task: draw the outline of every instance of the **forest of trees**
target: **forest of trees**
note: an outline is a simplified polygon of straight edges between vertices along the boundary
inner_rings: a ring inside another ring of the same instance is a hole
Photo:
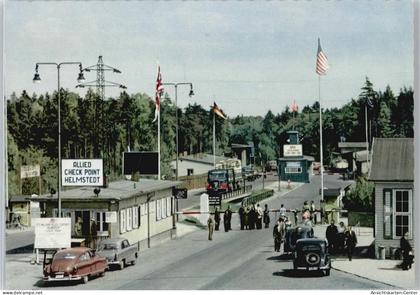
[[[110,180],[121,178],[122,154],[129,147],[131,151],[157,151],[157,123],[153,122],[154,114],[154,100],[146,94],[137,93],[130,95],[123,91],[118,97],[101,100],[93,90],[88,90],[84,97],[61,88],[61,118],[62,158],[103,158],[105,172]],[[30,96],[24,90],[19,96],[14,93],[7,100],[9,196],[19,194],[21,190],[19,175],[20,166],[40,164],[41,168],[43,193],[49,192],[51,188],[57,190],[57,93]],[[365,141],[365,117],[364,109],[368,98],[373,102],[373,108],[369,109],[370,137],[413,137],[413,92],[411,88],[402,88],[396,96],[389,87],[382,91],[376,91],[367,77],[364,85],[362,85],[359,97],[351,100],[340,108],[323,108],[323,131],[325,164],[330,159],[332,152],[338,152],[338,143],[343,137],[348,141]],[[216,116],[217,154],[228,154],[232,143],[254,143],[257,165],[281,156],[281,146],[285,143],[287,131],[294,129],[300,132],[304,154],[313,156],[319,160],[319,103],[315,102],[312,106],[306,105],[298,112],[294,114],[287,107],[280,113],[267,112],[266,116],[239,116],[225,120]],[[166,93],[161,103],[161,134],[162,174],[167,178],[173,177],[170,163],[175,156],[175,112],[178,111],[179,121],[179,153],[212,153],[212,123],[213,115],[210,108],[204,108],[196,103],[188,105],[185,109],[176,109],[170,97]],[[36,178],[22,183],[22,193],[27,194],[38,192]]]

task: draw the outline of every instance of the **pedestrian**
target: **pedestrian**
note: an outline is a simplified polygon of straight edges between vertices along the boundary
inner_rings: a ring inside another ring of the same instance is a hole
[[[240,220],[240,230],[244,230],[245,224],[245,210],[241,202],[241,205],[238,211],[239,216]]]
[[[218,207],[216,207],[215,210],[214,214],[215,226],[215,230],[218,231],[219,231],[220,219],[221,221],[220,215],[220,211],[218,211]]]
[[[228,205],[228,207],[226,211],[227,211],[228,217],[228,230],[232,230],[231,225],[232,212],[230,208],[230,205]]]
[[[403,236],[401,237],[400,242],[400,249],[403,257],[403,261],[401,265],[401,266],[403,270],[407,270],[411,268],[412,266],[413,261],[414,257],[412,250],[412,248],[408,240],[409,238],[409,233],[405,232]]]
[[[81,237],[82,235],[82,222],[83,222],[81,217],[78,217],[76,223],[74,225],[74,236],[77,237]]]
[[[302,212],[306,211],[307,209],[309,212],[310,208],[310,204],[309,206],[308,201],[304,201],[304,206],[303,204]]]
[[[281,244],[284,239],[285,233],[285,226],[284,221],[282,217],[280,217],[276,223],[273,229],[274,249],[275,252],[280,252],[280,250]]]
[[[245,209],[244,216],[244,225],[246,230],[249,230],[249,212],[250,210],[248,205]]]
[[[269,228],[270,219],[268,206],[269,205],[265,204],[265,208],[263,213],[263,217],[265,226],[265,228]]]
[[[297,215],[298,211],[298,209],[294,209],[293,211],[294,217],[294,224],[297,225],[298,221]]]
[[[328,248],[330,253],[334,253],[336,250],[336,242],[338,231],[336,224],[335,226],[335,222],[332,218],[330,225],[327,227],[326,232],[326,238],[328,242]]]
[[[96,249],[97,243],[97,224],[94,218],[92,218],[91,221],[91,232],[90,230],[91,238],[91,247],[92,249]]]
[[[223,217],[223,219],[224,231],[227,232],[229,231],[229,223],[228,218],[229,220],[229,213],[227,208],[224,212]]]
[[[262,229],[262,225],[263,211],[259,204],[257,204],[257,208],[256,212],[257,214],[257,218],[256,223],[257,229]]]
[[[251,207],[250,211],[249,212],[249,229],[251,230],[255,229],[256,215],[255,209],[255,205],[253,204]]]
[[[317,222],[316,207],[313,200],[312,200],[310,204],[310,210],[311,216],[313,219],[313,223],[316,224]]]
[[[345,236],[346,228],[344,224],[344,222],[340,222],[339,224],[337,236],[337,251],[341,253],[344,251],[345,243]]]
[[[214,227],[214,222],[210,214],[209,217],[207,221],[208,231],[208,240],[212,240],[213,233]]]
[[[311,214],[309,210],[305,210],[302,214],[302,220],[301,225],[310,227],[314,227],[313,226],[311,219]]]
[[[352,261],[352,257],[354,249],[357,244],[357,237],[351,226],[348,226],[348,227],[345,233],[345,243],[347,251],[347,256],[348,254],[349,261]]]
[[[280,214],[280,216],[285,216],[287,211],[287,210],[284,206],[284,204],[281,204],[281,206],[279,210]]]

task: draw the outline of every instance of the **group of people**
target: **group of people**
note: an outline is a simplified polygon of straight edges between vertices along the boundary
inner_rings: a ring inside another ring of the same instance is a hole
[[[357,237],[351,226],[346,227],[343,222],[339,222],[339,227],[336,226],[333,219],[330,224],[326,230],[326,237],[328,244],[329,252],[333,254],[337,254],[342,253],[345,251],[350,261],[352,260],[353,253],[355,248],[357,244]]]
[[[245,207],[241,203],[241,206],[238,210],[239,217],[240,221],[240,230],[245,230],[262,229],[262,225],[264,222],[264,227],[268,229],[270,221],[269,210],[266,203],[264,211],[259,204]],[[207,223],[209,234],[208,240],[212,240],[213,232],[214,230],[219,231],[220,225],[221,220],[222,222],[222,214],[223,216],[223,221],[224,231],[227,232],[232,229],[231,225],[232,211],[229,205],[226,210],[222,212],[216,207],[214,213],[214,221],[210,214]]]

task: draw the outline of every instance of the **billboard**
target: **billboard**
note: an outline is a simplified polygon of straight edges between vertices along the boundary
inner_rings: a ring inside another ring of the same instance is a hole
[[[137,172],[141,175],[158,175],[158,152],[123,152],[123,175],[131,175]]]
[[[288,145],[283,145],[283,155],[284,157],[293,156],[302,156],[303,154],[302,149],[302,145],[300,144],[292,144]]]
[[[21,178],[21,179],[35,177],[39,177],[40,175],[40,165],[28,165],[26,166],[21,166],[20,172]]]
[[[62,159],[62,186],[103,186],[103,159]]]

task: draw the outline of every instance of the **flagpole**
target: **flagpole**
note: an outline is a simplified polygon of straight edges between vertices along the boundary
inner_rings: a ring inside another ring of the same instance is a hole
[[[367,172],[369,176],[369,146],[368,129],[368,123],[367,108],[367,104],[365,104],[365,119],[366,143],[367,160]]]
[[[158,117],[158,136],[158,180],[161,180],[161,156],[160,139],[160,106],[159,104]]]
[[[320,124],[320,161],[321,181],[321,201],[325,200],[324,199],[324,187],[323,174],[324,170],[323,163],[323,145],[322,126],[322,112],[321,93],[321,78],[319,74],[318,76],[319,96],[319,104]]]
[[[215,139],[216,141],[215,130],[215,113],[213,109],[213,164],[215,169],[216,165],[216,152],[215,148],[216,150],[216,146]]]

